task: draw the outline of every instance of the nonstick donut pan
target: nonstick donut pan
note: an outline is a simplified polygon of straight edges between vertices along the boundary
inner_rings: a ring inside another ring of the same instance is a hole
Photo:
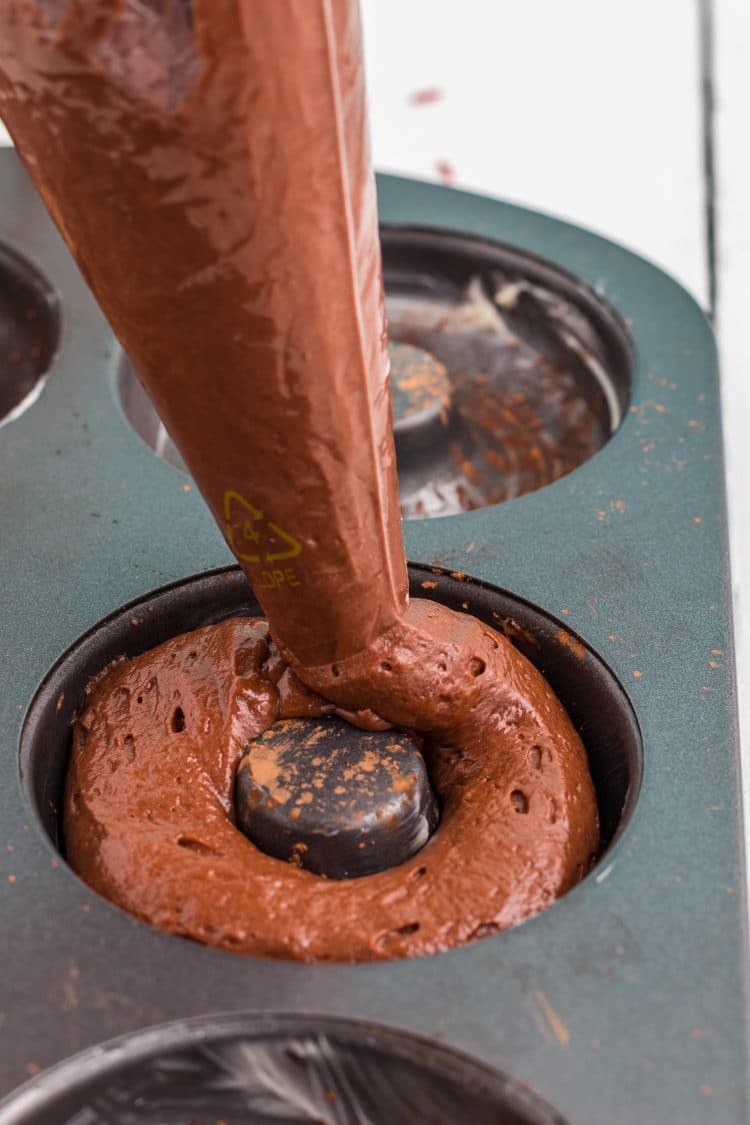
[[[554,906],[513,930],[435,957],[357,965],[308,965],[242,957],[157,932],[99,898],[67,868],[58,812],[72,721],[88,678],[118,654],[136,653],[195,625],[253,611],[253,597],[15,155],[0,152],[0,544],[2,549],[0,741],[0,940],[4,956],[0,1026],[0,1123],[395,1122],[741,1123],[747,1120],[745,893],[716,352],[706,318],[679,285],[626,250],[570,225],[494,200],[386,176],[378,182],[394,357],[397,447],[412,591],[472,612],[503,630],[549,678],[582,733],[598,794],[605,846],[591,875]]]

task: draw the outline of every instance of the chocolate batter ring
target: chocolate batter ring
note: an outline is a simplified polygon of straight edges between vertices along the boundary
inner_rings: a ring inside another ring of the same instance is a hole
[[[306,688],[270,642],[264,620],[235,619],[182,635],[135,659],[119,661],[88,687],[86,705],[76,724],[66,788],[64,828],[69,862],[88,884],[124,909],[164,930],[237,952],[305,961],[369,961],[435,953],[506,929],[549,905],[585,875],[598,845],[596,801],[583,746],[562,706],[540,673],[503,637],[475,619],[429,601],[413,599],[404,620],[384,634],[369,651],[338,665],[298,670],[318,696]],[[261,853],[235,826],[232,799],[235,768],[246,745],[279,718],[327,713],[332,705],[352,711],[369,707],[391,723],[423,733],[430,777],[441,804],[440,827],[423,849],[403,865],[358,879],[331,881]]]

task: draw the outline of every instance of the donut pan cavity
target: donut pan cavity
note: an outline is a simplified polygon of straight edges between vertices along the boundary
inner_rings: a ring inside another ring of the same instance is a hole
[[[125,606],[77,641],[53,668],[34,699],[23,727],[20,748],[20,769],[23,786],[39,826],[63,855],[62,796],[70,745],[70,728],[75,715],[82,710],[87,682],[120,656],[136,656],[176,635],[236,616],[263,616],[239,568],[229,568],[182,581]],[[411,596],[425,596],[424,583],[429,583],[430,597],[458,611],[467,611],[504,632],[548,678],[585,740],[601,813],[602,857],[632,814],[640,787],[642,752],[636,717],[620,683],[581,640],[544,612],[502,591],[467,578],[458,579],[435,567],[410,566]]]
[[[402,513],[406,518],[435,517],[479,508],[529,493],[565,475],[597,452],[619,427],[630,392],[630,349],[625,328],[610,308],[575,276],[520,249],[475,237],[413,226],[382,225],[381,236],[392,364],[391,379]],[[117,394],[126,419],[159,457],[184,470],[184,463],[125,355],[117,372]]]
[[[29,262],[6,247],[0,247],[0,427],[18,418],[39,396],[59,341],[60,321],[58,301],[54,290]]]
[[[622,420],[611,416],[607,442],[578,468],[542,489],[502,504],[404,525],[415,592],[428,575],[433,595],[498,624],[546,671],[581,729],[591,760],[609,844],[593,874],[552,908],[516,929],[437,957],[369,965],[305,965],[241,958],[159,933],[106,903],[85,887],[65,864],[56,838],[67,724],[88,673],[117,651],[141,651],[174,631],[252,605],[218,532],[186,475],[153,454],[124,417],[118,398],[121,353],[12,152],[0,154],[0,240],[14,266],[17,253],[40,275],[55,324],[65,326],[43,396],[0,430],[4,580],[0,599],[4,683],[0,698],[0,940],[6,965],[0,1004],[0,1094],[31,1083],[0,1109],[0,1121],[60,1122],[69,1092],[87,1082],[113,1082],[133,1112],[130,1082],[151,1051],[174,1069],[190,1036],[262,1043],[298,1057],[312,1036],[318,1052],[329,1042],[368,1043],[368,1088],[404,1065],[417,1089],[427,1089],[436,1067],[477,1098],[490,1097],[487,1121],[742,1122],[748,1118],[743,875],[724,505],[714,343],[701,312],[676,284],[630,253],[581,230],[483,197],[385,177],[379,199],[388,242],[402,228],[443,232],[435,243],[426,232],[420,285],[431,270],[429,246],[517,246],[526,271],[530,254],[579,279],[592,309],[601,295],[604,363]],[[65,1068],[44,1071],[80,1051],[118,1039]],[[484,1110],[465,1107],[454,1120],[481,1121]],[[629,329],[629,366],[618,319]]]
[[[253,1015],[176,1022],[106,1044],[106,1050],[91,1050],[48,1072],[43,1080],[25,1092],[4,1120],[45,1125],[50,1119],[84,1121],[89,1125],[121,1121],[137,1099],[137,1120],[152,1125],[216,1125],[218,1112],[223,1122],[300,1125],[310,1121],[346,1125],[351,1121],[388,1125],[427,1120],[433,1125],[453,1125],[464,1118],[474,1125],[565,1125],[563,1119],[521,1084],[433,1042],[359,1023],[322,1017]]]

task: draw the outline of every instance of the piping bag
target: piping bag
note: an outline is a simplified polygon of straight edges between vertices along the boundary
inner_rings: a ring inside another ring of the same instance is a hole
[[[399,620],[407,605],[407,578],[398,505],[375,186],[368,153],[361,30],[355,0],[0,0],[0,112],[37,187],[255,591],[277,643],[300,667],[322,665],[359,653]]]

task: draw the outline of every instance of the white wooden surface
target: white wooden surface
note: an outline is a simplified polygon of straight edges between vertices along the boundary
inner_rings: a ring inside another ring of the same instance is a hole
[[[699,23],[694,0],[632,0],[622,7],[596,0],[363,0],[374,159],[379,168],[440,180],[440,164],[450,165],[457,185],[494,194],[579,222],[639,251],[675,275],[703,302],[707,296],[706,260],[702,232],[703,190],[700,136]],[[439,99],[415,106],[410,98],[420,92],[440,94]]]

